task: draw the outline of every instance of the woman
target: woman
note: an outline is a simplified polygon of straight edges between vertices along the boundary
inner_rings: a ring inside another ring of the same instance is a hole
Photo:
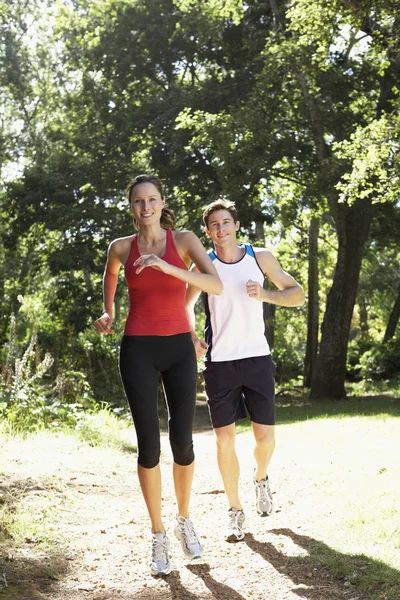
[[[152,548],[150,568],[152,575],[170,574],[169,543],[161,517],[160,433],[157,406],[159,372],[161,374],[169,415],[169,437],[174,460],[173,474],[177,505],[177,513],[174,531],[187,558],[200,558],[203,550],[189,515],[189,502],[194,469],[192,433],[196,394],[197,369],[195,351],[191,338],[190,327],[185,310],[186,284],[193,285],[210,294],[221,294],[223,286],[210,259],[196,235],[189,231],[174,231],[173,214],[166,206],[160,181],[155,176],[139,175],[127,187],[127,197],[138,233],[114,240],[109,247],[103,282],[104,314],[94,323],[97,331],[104,334],[112,333],[113,305],[119,270],[123,265],[131,303],[120,350],[120,373],[135,425],[138,443],[138,476],[151,521],[152,533]],[[195,264],[199,272],[189,271],[191,263]]]

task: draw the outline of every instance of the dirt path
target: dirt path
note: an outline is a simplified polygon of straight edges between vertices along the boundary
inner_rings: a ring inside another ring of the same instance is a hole
[[[292,600],[303,598],[314,600],[362,599],[360,595],[353,594],[329,572],[316,566],[309,557],[310,544],[317,544],[307,529],[307,514],[310,509],[310,497],[295,477],[295,461],[288,453],[280,451],[275,455],[270,474],[277,511],[270,517],[262,519],[256,514],[253,503],[254,495],[252,483],[252,438],[250,433],[240,434],[237,442],[242,471],[241,487],[247,521],[245,541],[237,544],[228,544],[223,540],[222,531],[226,522],[227,506],[216,464],[213,434],[201,408],[198,412],[195,445],[197,465],[191,505],[192,516],[205,548],[202,560],[193,563],[183,558],[178,542],[173,538],[171,524],[175,511],[171,472],[171,460],[167,437],[163,436],[163,515],[171,541],[173,570],[169,577],[163,579],[151,577],[148,570],[149,526],[147,514],[137,482],[135,459],[132,455],[105,450],[102,454],[86,445],[76,448],[76,442],[56,440],[54,449],[45,448],[41,458],[36,447],[35,460],[13,458],[12,451],[9,460],[13,461],[13,477],[0,477],[0,491],[24,489],[25,502],[37,503],[47,496],[51,501],[43,511],[43,523],[45,528],[46,513],[52,506],[63,514],[58,526],[59,552],[38,552],[32,539],[24,546],[1,557],[0,598],[10,600],[222,600]]]

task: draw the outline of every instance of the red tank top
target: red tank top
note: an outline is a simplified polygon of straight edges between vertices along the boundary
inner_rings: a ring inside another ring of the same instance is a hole
[[[190,328],[185,309],[186,283],[172,276],[149,267],[137,274],[133,263],[140,256],[136,233],[132,238],[130,253],[124,269],[129,293],[130,307],[124,330],[125,335],[163,336],[189,332]],[[178,253],[174,241],[172,231],[166,230],[166,249],[162,259],[170,264],[188,270]]]

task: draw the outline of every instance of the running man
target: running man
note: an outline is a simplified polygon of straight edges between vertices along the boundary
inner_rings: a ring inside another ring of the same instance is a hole
[[[206,232],[213,242],[214,248],[209,255],[224,286],[222,295],[204,293],[206,319],[205,328],[205,341],[196,337],[194,306],[200,294],[199,289],[189,285],[186,296],[186,308],[192,328],[192,339],[195,346],[197,359],[205,355],[204,381],[210,415],[216,438],[218,464],[229,505],[228,522],[225,539],[230,542],[237,542],[244,538],[245,517],[239,495],[239,481],[240,469],[235,447],[235,421],[250,414],[255,442],[254,454],[256,465],[253,476],[256,496],[256,511],[261,516],[269,516],[274,508],[267,471],[275,446],[275,417],[274,368],[266,335],[263,313],[263,302],[289,307],[301,306],[304,302],[303,288],[284,270],[271,252],[264,248],[254,248],[249,244],[237,245],[237,232],[240,226],[234,202],[220,200],[207,205],[202,216]],[[262,286],[266,278],[272,281],[278,290],[267,290]]]

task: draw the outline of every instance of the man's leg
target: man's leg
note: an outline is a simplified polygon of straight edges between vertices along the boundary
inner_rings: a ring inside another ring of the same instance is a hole
[[[267,469],[274,450],[275,444],[274,426],[258,424],[259,423],[252,423],[256,445],[254,450],[254,454],[256,461],[256,468],[254,474],[254,480],[256,495],[256,509],[259,515],[264,517],[270,515],[273,510],[273,500],[271,492],[267,473]]]
[[[230,507],[228,513],[228,525],[225,534],[226,541],[231,542],[237,542],[244,539],[244,534],[243,527],[245,523],[245,517],[239,497],[239,483],[240,469],[235,447],[235,440],[236,436],[235,423],[230,424],[230,425],[214,429],[216,437],[217,447],[217,457],[219,469],[222,477],[225,491],[227,495],[228,501]]]
[[[217,460],[222,479],[230,508],[243,509],[239,497],[239,483],[240,469],[235,447],[236,431],[234,422],[230,425],[214,429],[216,437],[217,449]]]
[[[264,425],[252,422],[253,431],[256,444],[254,450],[254,455],[256,462],[256,470],[254,474],[254,480],[259,481],[266,478],[267,474],[267,469],[274,451],[275,445],[275,425]]]

